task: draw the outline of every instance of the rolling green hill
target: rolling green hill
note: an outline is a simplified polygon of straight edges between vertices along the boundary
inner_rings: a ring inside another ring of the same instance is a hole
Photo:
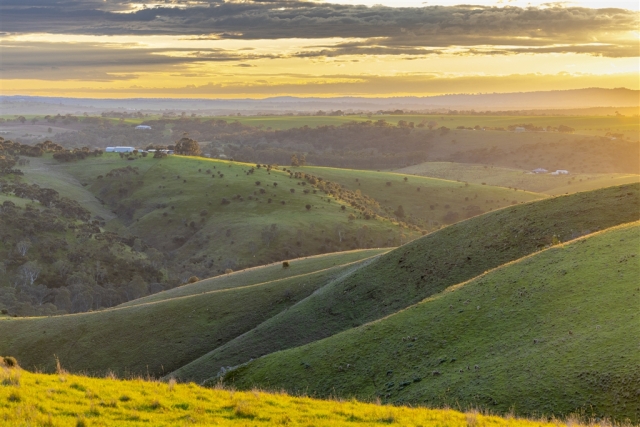
[[[251,329],[281,311],[285,310],[323,286],[370,262],[369,260],[341,263],[332,257],[339,265],[327,269],[321,257],[316,257],[320,271],[260,283],[257,276],[248,278],[246,273],[237,273],[248,281],[240,287],[231,274],[218,281],[218,290],[151,303],[80,314],[49,317],[0,319],[0,354],[12,354],[19,359],[23,367],[41,369],[50,372],[55,369],[55,357],[71,371],[101,374],[112,371],[119,375],[127,374],[159,376],[172,371]],[[219,283],[224,279],[228,285]],[[296,269],[294,262],[291,269]]]
[[[640,185],[628,185],[544,200],[501,210],[464,221],[430,234],[379,257],[370,264],[337,281],[333,282],[287,310],[264,322],[254,329],[170,374],[182,380],[201,381],[217,374],[220,369],[246,362],[250,359],[284,349],[303,345],[380,318],[405,308],[456,284],[473,278],[488,270],[543,249],[556,239],[565,241],[599,230],[640,219]]]
[[[65,164],[64,168],[117,214],[118,218],[109,222],[107,228],[141,237],[145,243],[163,252],[170,252],[174,268],[184,280],[191,275],[206,277],[222,273],[228,268],[235,270],[285,259],[362,248],[398,246],[421,235],[414,227],[398,226],[393,212],[380,211],[381,217],[367,220],[358,209],[342,198],[325,194],[302,179],[291,178],[284,170],[257,168],[253,165],[226,161],[172,156],[165,159],[140,158],[135,161],[125,161],[114,155],[106,155],[101,158],[89,158],[81,162]],[[464,184],[426,178],[411,177],[412,182],[404,183],[401,175],[350,170],[302,168],[298,170],[318,175],[352,190],[351,198],[373,197],[377,203],[395,210],[401,204],[427,228],[431,219],[442,223],[444,215],[451,211],[450,221],[455,221],[480,212],[542,197],[536,194],[478,185],[460,188]],[[360,186],[352,186],[358,177],[364,178]],[[386,186],[387,181],[393,181],[391,187]],[[356,193],[361,187],[368,190]]]
[[[246,286],[261,283],[265,283],[282,279],[309,274],[333,267],[358,261],[388,252],[391,249],[364,249],[319,255],[287,261],[290,267],[284,268],[282,263],[276,263],[264,266],[255,267],[229,274],[222,275],[177,287],[172,289],[130,301],[118,306],[123,307],[137,305],[166,300],[178,297],[188,296],[212,291]]]
[[[378,201],[388,215],[393,216],[398,206],[402,205],[408,221],[416,223],[427,229],[439,224],[447,224],[486,212],[515,204],[545,198],[541,194],[473,183],[456,182],[452,180],[436,179],[397,173],[306,166],[293,168],[290,170],[303,172],[337,183],[350,190],[357,191]]]
[[[242,389],[257,387],[308,393],[315,396],[336,396],[369,399],[377,397],[388,403],[418,405],[476,407],[506,413],[566,416],[571,413],[639,422],[640,411],[637,386],[640,381],[640,356],[635,338],[640,335],[640,320],[638,316],[640,264],[640,223],[635,222],[556,246],[492,270],[388,317],[305,346],[273,354],[253,361],[226,374],[224,381]]]
[[[478,165],[448,162],[427,162],[397,170],[396,172],[404,174],[411,174],[479,184],[485,183],[486,185],[521,189],[529,191],[551,195],[557,195],[582,191],[588,191],[606,187],[640,182],[640,175],[635,174],[605,173],[595,174],[579,173],[567,175],[534,174],[527,170],[503,168],[485,165]]]

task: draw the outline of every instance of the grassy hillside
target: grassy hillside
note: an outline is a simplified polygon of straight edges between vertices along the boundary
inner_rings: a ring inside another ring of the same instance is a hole
[[[463,407],[481,407],[504,413],[562,415],[580,411],[596,417],[610,417],[638,422],[640,413],[637,386],[640,380],[640,355],[635,338],[640,334],[638,314],[640,265],[640,223],[636,222],[557,246],[498,268],[386,318],[309,345],[273,354],[254,361],[227,374],[224,381],[242,388],[265,387],[293,392],[304,391],[313,395],[370,398],[377,396],[384,401],[397,404],[459,405]]]
[[[349,214],[358,214],[353,207],[340,208],[344,203],[320,193],[304,192],[299,180],[289,178],[289,174],[281,170],[261,168],[242,163],[173,156],[165,159],[140,158],[135,161],[126,161],[113,154],[65,165],[66,169],[119,215],[117,219],[107,224],[107,228],[140,236],[146,244],[170,255],[168,261],[183,280],[192,275],[207,277],[222,273],[227,269],[235,270],[285,259],[362,248],[396,246],[420,235],[416,230],[405,228],[385,219],[349,219]]]
[[[27,183],[32,184],[36,184],[44,188],[50,188],[59,192],[62,196],[67,197],[77,202],[83,207],[91,212],[94,217],[99,216],[107,220],[115,219],[115,215],[98,201],[93,194],[89,191],[72,175],[67,172],[63,164],[55,164],[49,157],[44,158],[32,157],[27,165],[19,167],[24,173],[23,181]]]
[[[640,219],[640,185],[628,185],[555,198],[505,209],[449,226],[379,257],[369,265],[338,281],[333,282],[289,309],[266,321],[253,330],[223,345],[171,374],[179,379],[200,381],[215,375],[223,367],[235,366],[258,356],[309,343],[393,313],[456,284],[477,276],[488,270],[535,252],[551,244],[554,238],[564,241],[598,230]]]
[[[411,177],[411,182],[404,183],[400,175],[348,170],[300,168],[306,171],[343,185],[354,192],[353,197],[371,196],[388,209],[378,211],[383,217],[366,220],[360,210],[341,199],[323,193],[300,179],[292,178],[283,170],[257,168],[253,165],[200,158],[172,157],[164,159],[140,158],[135,161],[127,161],[112,154],[62,166],[75,177],[119,216],[106,227],[139,236],[149,245],[170,255],[174,269],[184,281],[191,275],[206,277],[222,273],[229,267],[234,270],[290,258],[362,248],[397,246],[421,235],[415,228],[398,226],[393,212],[401,205],[426,228],[436,226],[450,211],[449,221],[460,220],[469,215],[541,197],[534,194],[471,185],[467,187],[460,183],[424,178]]]
[[[0,418],[5,424],[17,427],[28,426],[149,426],[187,425],[252,426],[288,425],[293,426],[358,426],[389,425],[408,426],[445,425],[455,427],[477,426],[482,427],[555,427],[568,425],[556,420],[545,422],[483,415],[476,412],[461,413],[457,411],[387,406],[349,401],[325,401],[303,397],[294,397],[257,391],[241,392],[220,389],[214,390],[188,385],[132,380],[102,379],[70,375],[64,372],[53,375],[37,374],[0,365]],[[581,425],[572,420],[572,427]]]
[[[514,188],[551,195],[557,195],[582,191],[588,191],[606,187],[640,182],[640,175],[612,173],[608,174],[586,173],[572,173],[568,176],[566,175],[534,174],[527,170],[503,168],[485,165],[477,165],[449,162],[427,162],[397,170],[397,173],[432,177],[451,180],[494,186]]]
[[[435,225],[450,223],[506,206],[544,198],[541,194],[483,185],[479,183],[467,183],[395,173],[306,166],[290,169],[294,171],[300,171],[338,183],[350,190],[357,191],[378,201],[382,207],[386,209],[388,215],[393,216],[399,205],[402,205],[406,216],[405,220],[420,224],[423,228],[430,228]]]
[[[160,376],[176,369],[249,330],[308,296],[319,288],[367,263],[366,260],[287,278],[214,291],[147,304],[72,315],[36,318],[0,318],[0,354],[7,354],[19,358],[24,367],[41,369],[51,372],[55,367],[55,357],[59,358],[66,368],[75,372],[103,373],[109,371],[125,374]]]
[[[388,252],[391,249],[364,249],[319,255],[287,261],[290,267],[284,268],[282,263],[276,263],[264,266],[255,267],[229,274],[222,275],[188,284],[162,292],[133,300],[120,305],[120,307],[130,306],[165,300],[173,298],[199,294],[216,290],[227,289],[273,281],[320,271],[325,269],[358,261]]]

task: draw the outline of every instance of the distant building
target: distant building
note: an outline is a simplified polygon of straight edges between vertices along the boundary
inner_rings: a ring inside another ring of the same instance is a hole
[[[145,125],[139,125],[134,128],[137,130],[150,130],[152,129],[151,126]]]
[[[527,130],[523,127],[516,127],[515,130],[515,132],[524,132]]]
[[[556,170],[556,171],[551,173],[551,175],[568,175],[569,173],[569,171],[565,170]]]
[[[133,147],[118,146],[114,147],[106,147],[105,152],[109,152],[124,153],[132,152],[136,149]]]
[[[538,174],[542,173],[546,173],[549,171],[543,168],[538,168],[533,170],[532,171],[532,172]]]

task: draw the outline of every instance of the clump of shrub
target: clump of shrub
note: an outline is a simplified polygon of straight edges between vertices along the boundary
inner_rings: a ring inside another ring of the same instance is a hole
[[[200,279],[196,276],[192,276],[188,279],[187,283],[191,284],[192,283],[198,282]]]
[[[18,367],[18,363],[16,359],[14,357],[8,356],[6,356],[2,358],[2,361],[4,365],[10,368],[13,368]]]
[[[285,269],[290,267],[290,265],[288,261],[284,261],[282,264],[283,268],[285,268]]]

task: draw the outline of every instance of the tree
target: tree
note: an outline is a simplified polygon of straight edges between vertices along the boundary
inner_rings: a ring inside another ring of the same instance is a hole
[[[27,252],[31,246],[31,242],[28,240],[22,240],[16,244],[16,250],[21,256],[25,256]]]
[[[312,206],[309,204],[308,203],[305,207],[308,212],[310,210]]]
[[[402,205],[399,205],[395,212],[393,213],[399,218],[404,218],[405,216],[405,214],[404,209]]]
[[[291,155],[291,166],[300,166],[300,163],[298,158],[296,154],[292,154],[294,155]]]
[[[23,284],[31,286],[37,279],[41,271],[41,270],[35,262],[28,262],[23,265],[18,269],[18,273],[23,282]]]
[[[175,146],[174,152],[177,154],[193,156],[198,156],[202,153],[198,142],[190,138],[185,136],[178,141]]]

